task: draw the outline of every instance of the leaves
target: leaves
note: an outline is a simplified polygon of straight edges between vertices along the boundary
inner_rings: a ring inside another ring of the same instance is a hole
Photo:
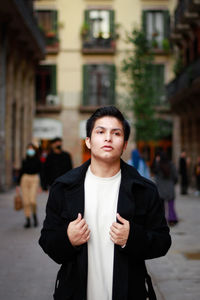
[[[133,113],[134,118],[135,136],[136,141],[142,140],[145,141],[160,139],[161,137],[159,132],[161,132],[160,127],[160,121],[156,118],[155,113],[155,95],[156,91],[152,79],[152,70],[153,56],[149,50],[148,41],[146,40],[144,32],[136,28],[134,28],[131,33],[127,35],[127,42],[132,44],[133,46],[132,50],[123,61],[122,66],[122,70],[128,79],[126,86],[129,93],[128,105],[130,109]],[[164,130],[163,129],[162,134],[166,131]],[[163,123],[163,128],[165,127]],[[169,132],[166,130],[167,134]]]

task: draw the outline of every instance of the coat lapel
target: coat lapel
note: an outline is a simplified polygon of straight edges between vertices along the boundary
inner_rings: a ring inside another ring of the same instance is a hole
[[[114,253],[114,259],[113,282],[113,300],[124,300],[128,298],[128,256],[123,254],[120,250],[120,246],[116,245],[115,244]],[[119,193],[117,211],[121,216],[127,220],[130,220],[133,215],[134,215],[135,205],[132,193],[131,192],[132,187],[129,183],[126,177],[122,171],[122,176],[120,188]],[[123,277],[123,282],[122,280]]]

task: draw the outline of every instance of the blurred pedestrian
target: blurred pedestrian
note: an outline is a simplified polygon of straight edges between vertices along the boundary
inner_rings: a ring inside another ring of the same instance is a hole
[[[33,223],[34,227],[38,227],[37,208],[37,204],[36,199],[39,186],[40,178],[39,180],[39,175],[41,168],[40,161],[37,154],[37,148],[31,143],[30,142],[27,146],[26,151],[26,158],[22,161],[22,165],[18,179],[18,185],[16,188],[16,192],[19,193],[19,188],[21,188],[22,195],[23,201],[24,212],[26,219],[26,221],[24,225],[25,228],[30,228],[31,226],[31,213],[33,217]]]
[[[161,157],[156,159],[154,167],[155,180],[157,185],[159,194],[161,199],[165,201],[166,212],[168,223],[172,226],[178,223],[178,220],[175,208],[175,185],[177,182],[177,172],[175,167],[173,163],[169,160],[167,155],[165,152],[161,152],[160,156]]]
[[[180,181],[181,193],[182,195],[186,195],[187,194],[188,186],[188,174],[187,161],[186,152],[184,149],[181,153],[179,161],[179,167]]]
[[[47,191],[48,190],[47,185],[46,178],[45,169],[45,165],[48,154],[48,153],[47,149],[42,149],[41,147],[40,151],[39,156],[41,164],[40,181],[41,179],[41,187],[43,191]]]
[[[135,167],[140,174],[142,176],[148,179],[150,179],[150,173],[149,168],[144,158],[139,152],[137,149],[134,149],[131,154],[131,158],[128,162],[130,165]]]
[[[70,154],[67,152],[62,150],[62,139],[59,137],[57,137],[51,141],[51,150],[48,156],[47,157],[45,164],[45,172],[46,182],[47,186],[51,186],[57,177],[61,176],[62,175],[68,171],[72,169],[72,162]]]
[[[198,156],[197,159],[194,169],[194,173],[196,181],[196,195],[198,195],[199,197],[200,193],[200,156]]]

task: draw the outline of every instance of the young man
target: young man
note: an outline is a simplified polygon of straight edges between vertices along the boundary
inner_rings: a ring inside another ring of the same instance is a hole
[[[163,204],[159,198],[157,190],[154,184],[140,176],[134,168],[128,165],[120,159],[123,152],[126,148],[130,132],[130,127],[119,110],[112,106],[99,108],[87,121],[87,132],[86,145],[91,151],[91,159],[78,168],[74,169],[57,179],[51,190],[47,205],[46,217],[39,242],[45,252],[56,262],[62,265],[57,277],[54,296],[54,300],[135,300],[156,299],[150,280],[145,267],[145,260],[165,255],[171,244],[169,232],[164,215]],[[149,291],[145,290],[147,282]]]

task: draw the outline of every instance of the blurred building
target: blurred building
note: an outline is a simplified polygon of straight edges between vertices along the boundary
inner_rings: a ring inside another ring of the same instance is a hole
[[[174,12],[173,23],[171,29],[170,38],[173,44],[175,53],[174,66],[174,79],[167,86],[168,99],[170,100],[172,110],[174,117],[174,130],[173,134],[174,154],[175,161],[178,161],[181,149],[185,149],[192,160],[192,164],[196,161],[196,157],[200,155],[200,141],[198,135],[200,131],[200,62],[200,1],[192,0],[180,0],[178,1],[174,1]]]
[[[152,82],[157,90],[157,112],[170,121],[169,108],[166,101],[164,85],[170,78],[170,70],[171,52],[168,38],[170,19],[170,1],[128,0],[78,0],[74,1],[58,0],[37,0],[35,4],[35,9],[40,28],[45,33],[47,55],[45,60],[41,61],[37,69],[36,84],[36,116],[34,124],[34,136],[36,141],[46,143],[55,136],[62,136],[64,141],[64,148],[71,152],[75,165],[79,164],[87,158],[88,154],[84,143],[85,133],[85,123],[90,114],[99,106],[111,104],[123,104],[124,100],[122,96],[124,91],[120,83],[121,71],[121,62],[131,48],[125,41],[126,31],[131,31],[134,25],[143,26],[155,57],[154,69],[152,77]],[[161,147],[161,145],[153,145],[153,147]]]
[[[13,182],[14,170],[20,169],[21,160],[25,152],[26,144],[32,140],[32,123],[34,115],[35,101],[35,92],[34,88],[35,84],[35,67],[40,59],[44,59],[45,47],[43,38],[37,26],[35,18],[33,16],[33,10],[32,1],[18,0],[6,0],[1,3],[0,12],[0,146],[0,190],[6,190]]]

